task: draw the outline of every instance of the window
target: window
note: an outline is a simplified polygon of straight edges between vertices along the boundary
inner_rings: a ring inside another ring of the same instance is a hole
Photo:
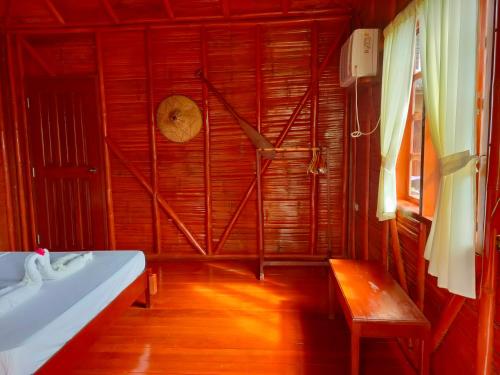
[[[409,197],[419,200],[421,192],[422,147],[423,137],[423,122],[424,112],[423,89],[422,79],[419,73],[414,75],[414,78],[412,88],[412,111],[410,121],[410,139],[409,162],[409,174],[408,193]]]
[[[435,198],[439,181],[439,176],[437,160],[425,121],[424,89],[421,68],[419,31],[417,26],[416,36],[415,57],[413,77],[409,110],[405,131],[402,142],[396,170],[397,174],[397,182],[398,200],[406,202],[405,207],[412,206],[415,213],[426,216],[431,217],[434,211]]]

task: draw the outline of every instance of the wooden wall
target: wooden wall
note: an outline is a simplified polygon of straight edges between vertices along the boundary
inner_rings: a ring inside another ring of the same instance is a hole
[[[311,155],[303,153],[280,156],[273,162],[264,179],[265,249],[270,254],[316,255],[324,257],[328,250],[327,228],[330,214],[332,255],[343,256],[342,233],[345,210],[343,203],[344,169],[344,124],[345,94],[338,84],[339,48],[350,32],[350,17],[326,16],[313,20],[248,22],[156,27],[120,27],[71,33],[29,33],[12,36],[17,77],[24,73],[25,79],[50,74],[57,76],[93,75],[101,78],[103,103],[103,122],[109,142],[110,172],[116,247],[120,249],[144,249],[147,253],[170,257],[199,255],[168,213],[160,207],[157,217],[153,197],[140,182],[141,177],[152,187],[156,177],[158,184],[158,195],[167,202],[203,249],[210,255],[255,257],[256,250],[255,157],[254,148],[222,105],[200,82],[193,73],[200,67],[241,115],[255,125],[275,144],[294,109],[311,83],[312,75],[334,43],[334,51],[313,93],[284,139],[283,146],[308,146],[312,144],[311,129],[317,128],[317,144],[329,149],[330,211],[326,206],[327,176],[319,177],[317,221],[318,225],[318,243],[315,250],[310,250],[311,194],[311,177],[305,173]],[[204,129],[196,138],[184,145],[167,141],[155,128],[155,111],[160,101],[170,94],[185,94],[197,102],[205,118]],[[228,224],[236,217],[234,227],[229,232]],[[22,105],[19,105],[19,122],[23,118]],[[241,205],[241,215],[234,216]],[[154,157],[157,161],[156,171],[153,163]]]
[[[382,259],[381,248],[384,234],[382,224],[377,220],[376,213],[380,157],[379,131],[372,136],[351,140],[352,158],[351,181],[353,181],[349,209],[351,215],[349,244],[351,253],[360,258],[366,251],[371,259]],[[478,300],[467,300],[450,328],[441,344],[432,356],[432,368],[434,373],[474,374],[476,370],[476,352],[478,325]],[[397,215],[398,231],[407,278],[410,296],[416,301],[416,269],[419,250],[418,243],[421,228],[419,220],[399,214]],[[392,0],[384,7],[376,6],[376,1],[363,3],[357,10],[354,17],[355,27],[377,27],[382,29],[408,4],[406,0]],[[362,129],[366,131],[374,127],[379,117],[380,99],[380,83],[362,86],[359,92],[360,121]],[[427,275],[425,283],[425,304],[424,311],[434,330],[440,321],[444,310],[451,298],[451,294],[437,287],[435,278]],[[495,373],[500,372],[500,362],[498,346],[500,339],[499,316],[499,297],[497,292],[497,318],[495,340],[496,344],[495,365]],[[396,278],[396,269],[389,248],[389,264],[390,270]],[[481,258],[477,258],[478,284],[481,277]],[[351,109],[351,128],[353,125],[353,113]]]

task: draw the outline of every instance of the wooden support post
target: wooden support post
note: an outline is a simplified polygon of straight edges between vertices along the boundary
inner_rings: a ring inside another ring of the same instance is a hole
[[[110,154],[108,144],[104,141],[104,153],[105,175],[106,200],[107,216],[108,240],[108,246],[112,249],[116,249],[116,240],[115,229],[114,210],[112,188]],[[102,127],[102,133],[103,139],[106,139],[108,135],[107,109],[105,95],[105,91],[103,67],[102,47],[101,34],[96,32],[95,38],[96,44],[97,66],[99,85],[99,93]]]
[[[490,135],[491,141],[488,164],[487,189],[485,244],[483,254],[483,281],[480,293],[478,319],[477,342],[476,375],[487,375],[493,373],[493,359],[495,352],[495,313],[498,318],[498,298],[496,293],[498,275],[499,249],[497,241],[500,233],[500,208],[499,204],[500,192],[500,175],[499,171],[500,157],[500,38],[499,31],[494,31],[495,49],[494,74],[492,88],[492,117]],[[483,16],[487,16],[486,7],[487,1],[480,1],[480,11]],[[500,18],[500,9],[497,4],[496,13],[496,19]],[[482,46],[478,44],[478,48],[483,50]]]
[[[262,183],[261,158],[260,150],[256,150],[256,168],[257,190],[257,206],[258,226],[257,230],[258,240],[259,266],[259,279],[262,280],[264,279],[264,232],[263,209]]]
[[[14,70],[14,52],[13,37],[10,33],[7,37],[7,54],[9,78],[10,90],[12,105],[12,117],[14,129],[14,140],[17,175],[19,213],[21,224],[21,233],[22,249],[26,251],[30,248],[28,236],[27,212],[26,203],[25,184],[23,172],[24,172],[23,157],[21,147],[19,116],[19,110],[18,103],[19,97],[16,89],[17,85],[16,74]]]
[[[348,234],[347,232],[349,217],[350,216],[348,212],[349,206],[348,200],[349,192],[349,170],[350,156],[349,141],[350,137],[349,126],[349,113],[350,107],[349,96],[344,92],[344,117],[343,148],[343,171],[342,194],[343,199],[342,200],[342,221],[341,244],[342,253],[346,255]],[[327,165],[330,169],[330,161],[327,157]]]
[[[252,193],[256,186],[256,178],[254,178],[247,190],[244,196],[223,232],[216,249],[215,253],[219,252],[223,247],[229,236],[236,222],[252,194]],[[308,99],[311,93],[312,84],[310,85],[294,110],[286,125],[276,140],[275,147],[280,147]],[[347,26],[344,30],[340,32],[332,44],[327,54],[318,70],[318,77],[321,77],[322,74],[330,60],[334,52],[338,47],[342,38],[347,30]],[[262,173],[264,173],[270,165],[271,160],[266,160],[262,167]]]
[[[408,292],[405,270],[403,261],[401,251],[398,234],[397,225],[396,219],[391,219],[389,224],[392,242],[393,254],[396,267],[400,284],[405,291]]]
[[[46,7],[47,7],[50,12],[54,17],[61,25],[65,25],[66,22],[65,22],[64,18],[58,10],[54,4],[51,0],[45,0]]]
[[[147,75],[148,100],[149,108],[149,130],[151,153],[151,167],[152,185],[153,225],[154,247],[156,253],[160,253],[162,249],[161,228],[161,217],[158,202],[159,177],[157,156],[156,131],[156,122],[154,96],[152,63],[151,56],[152,52],[150,30],[146,28],[145,35],[145,55]]]
[[[479,303],[479,309],[477,339],[477,346],[476,375],[487,375],[492,373],[495,335],[495,329],[494,325],[495,317],[496,286],[498,274],[498,251],[495,239],[498,235],[498,230],[492,230],[488,254],[484,254],[486,267],[484,270],[483,281]]]
[[[349,244],[350,248],[349,255],[351,259],[357,259],[356,241],[357,213],[357,193],[356,189],[357,179],[357,162],[358,138],[350,138],[351,145],[350,149],[351,153],[350,184],[350,197],[349,220]],[[353,118],[353,106],[351,106],[350,118]],[[349,131],[350,134],[350,128]]]
[[[35,60],[38,64],[48,75],[52,77],[56,76],[56,74],[54,70],[49,66],[39,54],[23,37],[19,37],[20,39],[20,43],[33,60]]]
[[[382,263],[383,265],[385,270],[388,270],[388,262],[389,232],[389,224],[388,220],[386,220],[382,222],[382,232],[381,251]]]
[[[212,206],[212,195],[211,172],[211,143],[210,136],[211,134],[209,112],[209,94],[207,84],[202,80],[202,94],[203,114],[204,136],[204,160],[205,204],[205,220],[206,242],[206,248],[209,255],[213,254],[213,229]],[[201,49],[201,56],[202,68],[204,77],[208,77],[208,50],[206,33],[206,29],[202,28],[200,31]]]
[[[363,221],[362,223],[363,227],[362,248],[363,259],[368,261],[369,257],[369,203],[370,181],[371,143],[371,137],[364,137],[364,141],[366,144],[366,151],[365,160],[363,164],[364,172],[364,193],[362,198],[363,200],[362,206],[363,208]],[[368,124],[368,129],[371,129],[371,119],[369,119]]]
[[[465,302],[465,298],[461,296],[456,295],[452,295],[448,303],[442,313],[440,319],[434,329],[431,340],[430,347],[433,353],[438,348],[448,331]]]
[[[166,13],[169,19],[173,20],[175,17],[174,13],[169,0],[163,0],[163,5]]]
[[[29,225],[31,229],[31,244],[33,245],[37,244],[37,232],[35,216],[35,210],[33,196],[33,188],[32,169],[28,136],[28,122],[25,89],[25,84],[24,61],[22,51],[20,47],[20,40],[21,36],[17,36],[16,40],[17,48],[16,47],[17,55],[17,63],[19,71],[19,76],[21,84],[19,86],[19,95],[21,99],[20,106],[22,117],[22,129],[24,142],[23,145],[24,153],[23,151],[24,165],[25,167],[23,171],[26,177],[26,199],[28,203],[29,215]]]
[[[426,265],[424,256],[425,248],[427,237],[427,224],[420,222],[419,226],[418,249],[417,262],[416,266],[417,288],[417,295],[416,304],[422,312],[424,308],[425,287],[425,283],[426,275],[425,265]]]
[[[173,209],[163,197],[158,193],[156,196],[159,204],[174,222],[178,228],[185,236],[192,246],[202,254],[206,255],[205,251],[198,242],[194,236],[181,220]],[[141,171],[127,160],[125,156],[118,146],[108,137],[105,141],[108,145],[110,149],[120,161],[132,174],[145,189],[152,195],[154,191]]]
[[[311,147],[316,148],[317,146],[317,133],[319,104],[319,90],[318,67],[318,26],[316,22],[313,21],[311,33],[311,80],[312,90],[311,97],[310,142]],[[310,207],[310,231],[309,246],[311,255],[315,254],[317,245],[318,227],[318,184],[319,180],[317,174],[311,174]]]

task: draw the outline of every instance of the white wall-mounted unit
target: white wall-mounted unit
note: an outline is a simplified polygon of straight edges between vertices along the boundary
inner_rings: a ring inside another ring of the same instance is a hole
[[[367,77],[372,77],[376,76],[378,71],[379,41],[379,29],[356,29],[342,47],[341,51],[340,72],[340,86],[347,87],[354,83],[356,78]]]

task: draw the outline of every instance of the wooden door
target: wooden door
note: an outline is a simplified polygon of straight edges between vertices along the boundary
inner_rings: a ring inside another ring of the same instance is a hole
[[[35,208],[35,219],[38,245],[54,250],[76,250],[105,248],[107,244],[103,168],[101,146],[102,137],[100,133],[96,81],[92,76],[83,78],[45,78],[27,79],[27,92],[28,130],[33,183],[33,196]]]

